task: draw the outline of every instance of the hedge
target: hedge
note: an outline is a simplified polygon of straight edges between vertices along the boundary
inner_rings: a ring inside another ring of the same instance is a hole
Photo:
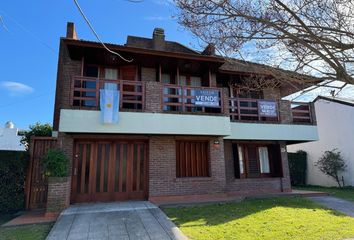
[[[10,212],[20,210],[24,208],[25,197],[24,190],[24,186],[27,168],[29,160],[28,154],[27,152],[7,151],[0,151],[0,212]]]
[[[298,185],[305,185],[306,183],[307,163],[307,153],[304,151],[299,151],[295,153],[288,153],[289,168],[290,172],[291,183],[293,186]]]

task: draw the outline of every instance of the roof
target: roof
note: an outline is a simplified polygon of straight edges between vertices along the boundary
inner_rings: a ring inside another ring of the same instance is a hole
[[[153,44],[153,39],[141,37],[133,36],[128,36],[127,38],[127,42],[125,46],[141,48],[155,50]],[[196,54],[200,54],[199,52],[189,48],[179,43],[172,41],[164,41],[165,45],[164,47],[164,51],[170,52],[183,53]]]
[[[162,56],[178,58],[195,60],[215,62],[223,63],[225,61],[223,57],[217,56],[204,55],[192,50],[190,52],[184,51],[178,52],[180,51],[172,51],[174,52],[163,50],[159,50],[147,48],[137,47],[137,45],[134,46],[122,45],[111,43],[104,43],[109,49],[116,51],[121,51],[140,54],[146,54],[158,56]],[[61,38],[65,43],[69,45],[87,47],[98,48],[105,49],[100,42],[91,41],[87,40],[82,40],[66,38]]]
[[[324,100],[325,100],[329,101],[334,102],[345,105],[352,106],[354,107],[354,99],[343,98],[337,97],[329,97],[323,96],[319,96],[313,101],[315,102],[321,99]]]

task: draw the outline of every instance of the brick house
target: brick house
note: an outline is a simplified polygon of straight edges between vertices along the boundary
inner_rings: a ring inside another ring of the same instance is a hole
[[[314,113],[312,106],[292,103],[280,98],[297,90],[286,84],[274,88],[248,92],[230,86],[230,82],[239,82],[244,78],[259,72],[256,64],[244,63],[236,60],[230,63],[220,56],[215,55],[213,47],[209,46],[202,52],[197,52],[178,43],[165,40],[164,29],[155,29],[152,39],[129,36],[125,45],[107,44],[109,48],[132,60],[128,63],[105,50],[100,43],[77,39],[73,23],[68,23],[66,38],[60,38],[60,46],[54,116],[54,131],[53,136],[57,138],[57,144],[71,159],[71,176],[63,186],[72,186],[56,197],[64,199],[70,199],[70,203],[148,199],[153,202],[165,202],[186,201],[198,199],[220,199],[232,196],[242,196],[255,194],[291,191],[286,145],[290,143],[312,141],[317,139],[317,131]],[[104,124],[100,123],[99,91],[106,83],[116,83],[120,93],[119,124]],[[212,92],[215,101],[213,106],[197,102],[196,95],[201,94],[202,90]],[[272,116],[268,116],[259,109],[263,106],[274,107]]]

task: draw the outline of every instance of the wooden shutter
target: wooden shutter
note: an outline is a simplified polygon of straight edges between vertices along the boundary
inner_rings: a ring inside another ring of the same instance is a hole
[[[259,177],[260,175],[260,169],[258,155],[258,149],[256,145],[250,145],[246,147],[247,151],[247,176],[251,178],[254,177]]]
[[[176,177],[209,177],[209,149],[207,141],[176,141]]]

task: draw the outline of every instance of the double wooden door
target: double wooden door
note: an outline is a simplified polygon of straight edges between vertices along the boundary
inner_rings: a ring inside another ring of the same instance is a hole
[[[72,170],[72,185],[71,202],[90,202],[113,201],[129,200],[130,199],[142,200],[147,198],[148,178],[148,164],[147,143],[142,141],[76,141],[74,151],[74,158]]]

